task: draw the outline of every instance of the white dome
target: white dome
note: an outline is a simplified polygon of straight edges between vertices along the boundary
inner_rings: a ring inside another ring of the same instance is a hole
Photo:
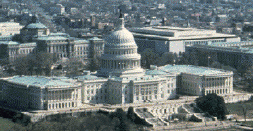
[[[101,57],[101,69],[99,70],[98,75],[105,76],[111,76],[126,77],[135,75],[136,76],[140,76],[144,75],[144,70],[141,68],[140,63],[141,56],[137,52],[137,46],[134,39],[133,34],[124,27],[124,19],[120,17],[120,26],[115,30],[105,37],[105,44],[104,53]]]
[[[117,29],[119,30],[114,31],[105,38],[106,44],[120,44],[131,43],[135,44],[135,41],[132,33],[125,28],[124,27],[122,28]]]

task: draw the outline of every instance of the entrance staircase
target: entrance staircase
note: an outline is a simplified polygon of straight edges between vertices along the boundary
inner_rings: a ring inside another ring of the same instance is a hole
[[[157,117],[150,112],[149,112],[147,108],[135,108],[134,110],[136,115],[141,119],[145,120],[146,122],[154,127],[161,126],[166,126],[170,124]]]

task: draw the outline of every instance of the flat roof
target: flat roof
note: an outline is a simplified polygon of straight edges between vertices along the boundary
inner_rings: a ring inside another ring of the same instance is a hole
[[[199,66],[187,65],[164,65],[166,66],[158,67],[159,71],[160,70],[171,73],[185,73],[199,75],[217,75],[227,73],[229,72],[232,73],[232,71],[228,71],[220,69],[204,67]]]
[[[220,47],[224,46],[228,47],[231,46],[229,47],[234,46],[242,46],[253,45],[253,41],[241,41],[239,42],[218,42],[210,43],[207,45],[212,46],[222,46]]]
[[[81,76],[74,77],[77,79],[80,80],[108,80],[106,78],[102,77],[98,77],[94,75],[83,75]]]
[[[39,37],[36,39],[41,40],[67,40],[68,38],[61,36],[41,36],[43,37]]]
[[[253,54],[253,47],[249,47],[233,46],[224,46],[214,45],[210,44],[212,45],[197,45],[187,46],[187,48],[197,48],[206,49],[217,50],[222,51],[226,52],[224,51],[233,52],[244,53]]]
[[[129,29],[133,34],[136,37],[143,37],[154,38],[170,40],[180,40],[185,39],[183,40],[190,39],[204,39],[221,38],[233,38],[237,37],[236,35],[224,34],[218,33],[217,34],[215,30],[208,30],[192,28],[181,28],[177,27],[161,26],[157,26],[155,27],[151,27],[133,28]]]
[[[15,45],[18,45],[20,43],[13,41],[0,41],[0,44]]]
[[[58,87],[67,86],[71,86],[75,85],[73,81],[74,80],[69,78],[63,77],[53,77],[37,76],[14,76],[6,80],[9,82],[15,83],[17,84],[21,84],[29,86],[45,87],[49,87],[54,86],[52,87],[60,86]]]

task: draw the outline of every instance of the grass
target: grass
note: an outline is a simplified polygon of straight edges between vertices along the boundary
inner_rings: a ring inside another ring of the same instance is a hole
[[[245,108],[247,112],[247,118],[253,118],[253,101],[246,101],[246,102],[230,103],[226,104],[226,106],[228,110],[229,114],[237,114],[238,116],[242,116],[243,118],[243,108]]]
[[[8,119],[1,117],[0,118],[0,131],[7,131],[11,129],[13,125],[14,127],[15,123]]]
[[[251,127],[253,127],[253,121],[247,121],[245,122],[241,122],[245,125]]]

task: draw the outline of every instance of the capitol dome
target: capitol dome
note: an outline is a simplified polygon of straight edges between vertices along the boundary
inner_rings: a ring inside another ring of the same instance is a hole
[[[99,75],[109,77],[107,76],[127,77],[136,76],[140,76],[144,75],[144,70],[141,68],[140,63],[141,58],[140,54],[137,53],[137,46],[134,39],[133,34],[124,27],[124,19],[122,16],[120,19],[120,25],[112,32],[104,38],[105,42],[104,54],[101,56],[102,64],[101,68],[98,73]]]
[[[119,29],[118,29],[115,31],[109,34],[105,39],[105,40],[107,43],[108,44],[122,44],[133,43],[135,44],[134,38],[132,33],[125,28],[124,27]]]

